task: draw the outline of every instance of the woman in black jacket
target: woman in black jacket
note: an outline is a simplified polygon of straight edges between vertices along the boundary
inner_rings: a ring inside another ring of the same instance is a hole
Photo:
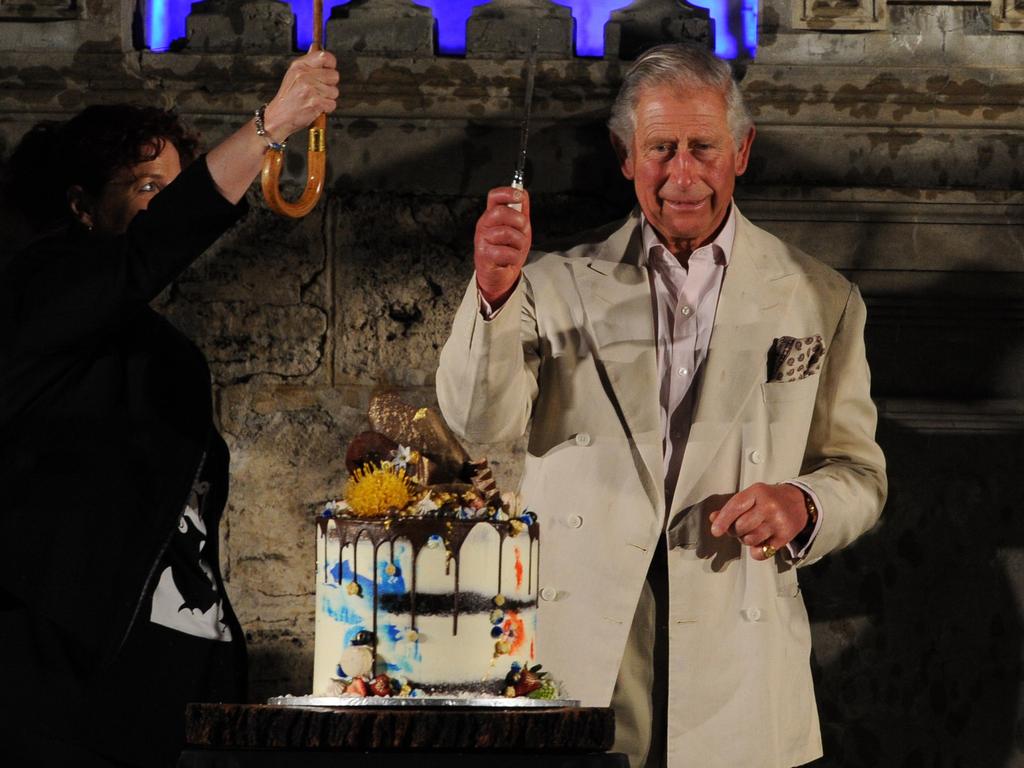
[[[338,77],[332,55],[317,51],[293,61],[274,99],[251,121],[204,156],[190,163],[195,144],[169,115],[158,110],[123,107],[90,107],[62,126],[50,125],[30,133],[25,145],[44,146],[55,163],[38,171],[61,200],[70,222],[8,260],[0,273],[0,612],[0,748],[26,765],[173,765],[181,748],[185,702],[243,700],[246,675],[243,633],[226,597],[218,566],[217,527],[228,491],[228,451],[212,421],[209,368],[197,347],[149,307],[149,302],[245,212],[244,193],[259,171],[267,145],[307,126],[318,113],[335,109]],[[24,153],[16,153],[11,167],[25,169]],[[30,200],[42,211],[48,204],[43,194]]]

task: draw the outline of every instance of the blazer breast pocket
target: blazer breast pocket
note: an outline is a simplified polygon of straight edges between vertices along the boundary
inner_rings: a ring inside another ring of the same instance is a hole
[[[820,380],[820,374],[815,374],[796,381],[786,382],[765,382],[761,384],[762,398],[765,404],[794,402],[814,399]]]

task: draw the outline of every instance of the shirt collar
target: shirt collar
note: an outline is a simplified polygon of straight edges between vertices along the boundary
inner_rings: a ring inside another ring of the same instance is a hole
[[[716,264],[720,266],[727,266],[730,260],[736,232],[736,206],[731,202],[729,211],[724,225],[717,236],[711,243],[697,249],[691,254],[691,258],[700,258],[712,255]],[[648,266],[652,260],[652,249],[657,248],[662,250],[666,255],[670,255],[668,250],[661,242],[656,231],[641,211],[640,215],[643,247],[643,253],[641,257],[640,266]]]

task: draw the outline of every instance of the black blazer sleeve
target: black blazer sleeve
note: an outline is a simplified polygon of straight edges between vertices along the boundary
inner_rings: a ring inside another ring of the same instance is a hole
[[[125,311],[150,301],[246,212],[245,201],[234,206],[219,194],[211,178],[204,157],[199,158],[150,202],[148,209],[138,213],[123,236],[106,237],[77,233],[40,241],[14,260],[0,281],[0,298],[6,309],[0,311],[10,353],[16,356],[55,352],[75,346],[94,333],[106,329],[124,315]]]

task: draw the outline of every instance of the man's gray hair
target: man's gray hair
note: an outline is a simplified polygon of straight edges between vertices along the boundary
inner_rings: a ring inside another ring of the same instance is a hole
[[[611,131],[621,141],[628,152],[632,150],[632,141],[636,123],[635,111],[642,91],[652,86],[667,85],[691,88],[709,87],[719,90],[726,99],[728,125],[738,147],[753,124],[729,65],[704,47],[693,44],[675,43],[653,47],[637,58],[626,73],[612,108],[608,124]]]

